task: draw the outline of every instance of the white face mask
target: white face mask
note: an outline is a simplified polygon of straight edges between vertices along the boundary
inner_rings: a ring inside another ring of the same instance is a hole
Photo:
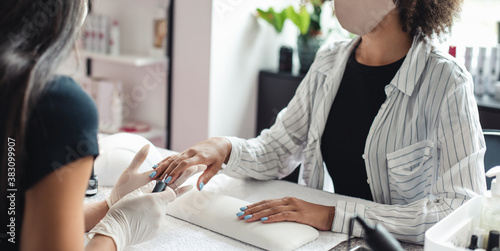
[[[359,35],[364,35],[372,31],[383,19],[389,12],[396,8],[396,6],[392,0],[333,0],[334,2],[335,14],[343,28],[352,33]]]

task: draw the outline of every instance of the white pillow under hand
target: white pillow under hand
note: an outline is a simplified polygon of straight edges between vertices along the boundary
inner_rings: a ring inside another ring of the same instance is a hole
[[[259,221],[248,223],[239,219],[236,215],[240,208],[253,203],[248,202],[232,197],[205,191],[199,191],[194,189],[170,203],[167,209],[167,214],[243,242],[268,250],[293,250],[318,238],[319,232],[314,228],[310,226],[294,222],[282,222],[266,224]]]

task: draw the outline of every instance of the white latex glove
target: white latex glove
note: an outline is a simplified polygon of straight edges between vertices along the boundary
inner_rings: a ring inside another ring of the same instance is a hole
[[[114,186],[111,192],[109,197],[105,198],[110,208],[116,203],[123,197],[129,193],[143,186],[152,180],[149,176],[154,170],[141,173],[137,172],[149,153],[150,146],[151,145],[147,144],[136,154],[134,158],[130,164],[123,172]]]
[[[176,181],[170,184],[167,184],[167,186],[177,191],[180,186],[189,178],[193,175],[197,173],[202,172],[206,170],[207,166],[202,164],[198,164],[190,167],[183,172],[179,177],[179,178],[175,180]],[[182,192],[176,192],[176,193],[180,194],[178,193],[182,194]]]
[[[167,187],[164,192],[151,193],[156,182],[153,181],[142,187],[128,194],[110,208],[106,216],[89,232],[88,236],[90,240],[96,234],[100,234],[111,237],[114,241],[118,251],[122,250],[127,246],[137,244],[151,239],[163,232],[167,223],[166,212],[168,203],[173,201],[176,197],[176,193],[172,189]],[[179,189],[179,194],[186,192],[189,188],[183,187]]]

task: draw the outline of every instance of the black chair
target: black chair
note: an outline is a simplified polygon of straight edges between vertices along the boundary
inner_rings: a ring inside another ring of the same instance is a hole
[[[484,161],[484,166],[486,172],[493,167],[500,165],[500,130],[496,130],[485,129],[483,132],[487,149],[485,154]],[[488,190],[490,189],[492,178],[486,178],[487,186]]]

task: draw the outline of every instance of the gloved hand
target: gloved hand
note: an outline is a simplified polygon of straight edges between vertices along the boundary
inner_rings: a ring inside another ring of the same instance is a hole
[[[157,236],[164,230],[167,223],[166,214],[167,205],[176,198],[176,193],[172,189],[167,187],[164,192],[152,193],[155,183],[154,181],[128,194],[111,207],[104,218],[90,231],[88,236],[90,240],[96,234],[100,234],[111,237],[114,241],[118,250],[123,250],[126,246],[140,243],[151,239]],[[182,187],[178,190],[180,195],[191,188]]]
[[[150,145],[146,144],[136,155],[130,164],[123,172],[114,186],[111,192],[109,197],[106,198],[109,208],[110,208],[116,203],[123,197],[129,193],[143,186],[153,179],[148,176],[155,171],[149,171],[141,173],[137,172],[146,158],[149,152]]]
[[[175,182],[167,184],[167,186],[177,191],[180,186],[189,178],[195,174],[206,170],[207,166],[202,164],[197,164],[199,165],[194,165],[185,170],[179,177],[179,178],[175,180]]]

